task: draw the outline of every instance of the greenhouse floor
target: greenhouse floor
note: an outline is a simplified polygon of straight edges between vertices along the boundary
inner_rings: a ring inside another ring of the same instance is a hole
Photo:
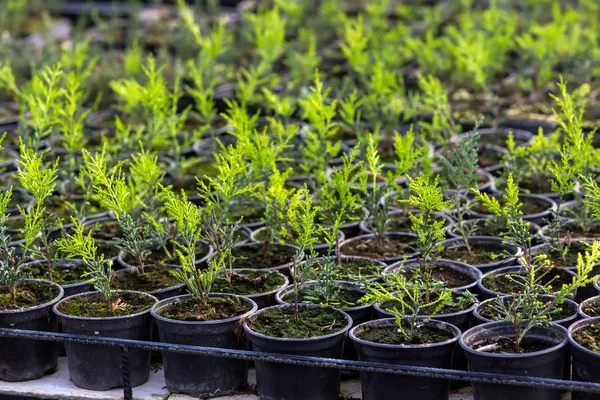
[[[0,381],[0,399],[13,400],[21,400],[26,398],[70,400],[121,400],[124,392],[120,389],[100,392],[79,389],[70,381],[65,357],[60,357],[58,369],[55,373],[34,381],[15,383],[4,382]],[[175,394],[170,394],[165,387],[164,376],[161,368],[151,372],[149,381],[143,385],[133,388],[133,400],[191,400],[195,398],[187,395]],[[361,399],[359,379],[343,380],[340,399],[350,400]],[[258,396],[250,389],[241,394],[217,397],[222,400],[259,400]],[[450,400],[473,400],[470,387],[451,392]],[[249,382],[252,387],[255,382],[254,370],[250,369]],[[570,400],[570,395],[565,395],[562,400]]]

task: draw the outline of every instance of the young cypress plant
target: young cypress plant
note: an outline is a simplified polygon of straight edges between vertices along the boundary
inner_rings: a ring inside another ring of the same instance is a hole
[[[37,259],[44,260],[47,270],[48,277],[51,281],[53,268],[58,260],[55,242],[51,237],[52,233],[61,228],[61,220],[48,213],[44,205],[45,201],[53,194],[56,184],[58,165],[58,160],[50,167],[44,166],[43,155],[28,147],[21,140],[18,176],[21,186],[31,193],[35,201],[34,205],[27,210],[20,209],[20,213],[24,216],[24,227],[25,247],[29,249],[30,255]],[[40,245],[35,244],[39,236]]]
[[[12,195],[12,186],[4,193],[0,195],[0,286],[6,287],[8,292],[5,296],[1,298],[0,304],[4,306],[12,305],[16,305],[17,295],[17,288],[25,280],[25,275],[21,270],[21,265],[25,262],[26,258],[19,254],[16,247],[8,245],[12,241],[7,233],[6,221],[8,217],[6,211]],[[27,254],[26,249],[24,249],[23,254]]]

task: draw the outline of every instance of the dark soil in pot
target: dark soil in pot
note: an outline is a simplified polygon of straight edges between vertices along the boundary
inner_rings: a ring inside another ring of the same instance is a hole
[[[81,260],[62,260],[49,271],[45,261],[36,261],[22,265],[23,270],[27,272],[35,279],[39,279],[51,281],[60,285],[63,287],[65,297],[80,293],[94,290],[93,285],[87,282],[82,276],[85,271],[85,267]]]
[[[14,302],[6,287],[0,286],[0,327],[5,328],[52,332],[56,332],[58,327],[56,316],[52,312],[52,307],[63,297],[64,291],[59,285],[46,281],[27,280],[17,288],[17,297]],[[53,342],[10,338],[0,338],[0,380],[8,382],[24,381],[37,379],[57,368],[58,358],[58,344]]]
[[[596,223],[593,223],[589,225],[582,225],[579,221],[570,219],[563,222],[563,233],[567,234],[574,240],[596,240],[600,238],[600,224]],[[541,232],[546,238],[551,239],[556,236],[550,225],[543,227]]]
[[[118,221],[112,218],[103,218],[103,219],[88,221],[84,223],[84,234],[88,234],[91,229],[92,232],[92,237],[97,240],[111,241],[120,236],[121,234]]]
[[[557,325],[552,325],[544,327],[535,327],[530,330],[521,342],[521,353],[515,353],[515,344],[513,340],[513,328],[511,324],[503,321],[488,323],[474,327],[463,333],[459,342],[469,361],[471,371],[559,379],[563,377],[564,360],[568,353],[567,346],[566,329]],[[481,383],[473,383],[473,396],[479,400],[496,400],[519,399],[559,400],[563,397],[561,391],[547,389],[540,387],[523,387],[497,384]]]
[[[568,332],[570,345],[571,345],[573,380],[596,383],[600,383],[600,317],[595,317],[578,321],[570,326]],[[596,394],[588,393],[572,392],[572,400],[596,400],[599,396]]]
[[[584,318],[589,318],[600,317],[600,296],[595,296],[585,300],[581,303],[579,307],[579,311],[580,315]]]
[[[341,265],[335,264],[334,269],[336,279],[343,281],[356,281],[360,279],[364,279],[368,281],[378,280],[381,279],[382,274],[387,265],[383,262],[367,258],[352,256],[340,256]],[[323,268],[321,264],[324,258],[315,259],[311,268],[312,270],[309,279],[316,279],[320,269]],[[290,273],[293,279],[293,267],[290,268]]]
[[[524,221],[538,224],[545,224],[547,220],[551,219],[552,214],[556,211],[557,207],[556,203],[552,200],[543,196],[535,195],[526,195],[524,194],[519,197],[522,205],[521,210],[523,214],[522,217]],[[477,203],[470,211],[471,215],[477,218],[492,216],[492,214],[481,203]],[[504,203],[504,199],[502,195],[498,195],[494,196],[502,206]]]
[[[233,271],[230,283],[225,278],[225,273],[221,272],[215,281],[212,288],[212,292],[217,293],[225,293],[245,296],[255,302],[259,308],[267,307],[276,304],[275,296],[277,292],[285,288],[289,283],[288,278],[279,272],[270,270],[238,269]]]
[[[263,219],[265,210],[263,206],[259,203],[249,202],[232,203],[228,222],[236,222],[241,220],[241,224],[251,230],[253,230],[264,225]]]
[[[474,236],[467,239],[472,250],[470,254],[462,238],[450,239],[439,243],[444,247],[440,254],[442,258],[465,263],[473,266],[484,272],[513,264],[520,253],[520,250],[504,243],[503,239],[483,236]]]
[[[352,323],[351,317],[341,311],[319,306],[299,305],[299,321],[295,320],[295,306],[280,305],[263,309],[248,318],[244,323],[244,328],[250,340],[254,351],[332,358],[341,358],[346,334]],[[262,400],[335,400],[339,397],[341,375],[339,370],[324,368],[308,367],[260,362],[256,362],[257,387]]]
[[[477,148],[478,159],[480,168],[489,173],[493,173],[501,169],[501,164],[503,156],[507,153],[506,149],[500,146],[489,144],[480,143]]]
[[[114,281],[112,286],[116,289],[123,290],[136,290],[154,295],[161,300],[165,298],[177,295],[181,295],[185,292],[184,285],[179,282],[169,271],[172,267],[158,266],[147,266],[142,274],[137,268],[128,268],[116,272]]]
[[[485,144],[489,144],[497,146],[505,147],[508,139],[509,133],[512,133],[514,142],[516,146],[520,146],[530,142],[533,137],[532,133],[526,130],[506,127],[501,128],[489,128],[479,129],[480,138],[479,142]]]
[[[523,287],[519,283],[514,281],[511,277],[518,276],[525,276],[526,272],[522,267],[517,266],[515,267],[508,267],[489,272],[482,277],[480,283],[480,297],[484,299],[495,297],[498,295],[508,295],[521,292]],[[554,292],[559,291],[563,284],[571,282],[575,275],[571,271],[558,269],[554,269],[541,278],[541,283],[545,285],[549,284]]]
[[[148,341],[151,339],[152,321],[149,310],[158,299],[145,293],[129,291],[116,291],[108,304],[101,294],[94,292],[89,292],[69,297],[56,304],[53,308],[65,333]],[[123,385],[121,348],[74,343],[66,343],[66,349],[70,379],[78,387],[91,390],[106,390]],[[137,349],[130,349],[130,380],[133,387],[143,384],[148,380],[150,369],[150,352]]]
[[[179,260],[176,253],[177,249],[171,242],[167,246],[163,247],[152,248],[149,254],[143,257],[144,267],[149,266],[179,266]],[[205,265],[207,260],[212,254],[213,250],[209,245],[202,241],[199,241],[196,247],[196,265],[203,266]],[[139,264],[135,256],[125,252],[120,253],[120,259],[124,266],[138,267]]]
[[[454,289],[458,291],[465,290],[469,290],[473,292],[476,287],[476,283],[482,276],[481,271],[467,264],[443,259],[437,259],[430,272],[432,278],[438,281],[444,282],[448,288]],[[397,271],[405,275],[414,275],[417,268],[422,268],[422,264],[420,260],[410,260],[412,261],[401,262],[391,265],[384,270],[384,274],[391,274]]]
[[[224,294],[211,294],[206,305],[188,295],[164,300],[156,304],[151,312],[157,323],[161,341],[167,343],[234,349],[247,349],[247,343],[239,337],[239,323],[257,309],[257,305],[247,298]],[[168,352],[163,352],[163,357],[166,385],[171,393],[186,393],[196,396],[219,396],[232,392],[247,385],[248,365],[247,361],[224,358],[206,357]]]
[[[323,256],[327,255],[329,248],[328,244],[326,244],[326,240],[325,233],[321,233],[316,242],[311,249]],[[264,243],[266,239],[266,231],[264,227],[262,227],[252,231],[251,238],[254,242]],[[283,240],[288,243],[293,243],[296,241],[296,237],[288,232],[288,234]],[[341,231],[339,231],[339,236],[338,241],[341,242],[345,239],[344,233]],[[308,249],[307,252],[311,252]]]
[[[507,228],[504,223],[496,218],[487,217],[485,218],[477,218],[464,221],[469,226],[474,226],[476,230],[476,235],[495,237],[502,237],[507,232]],[[543,243],[540,237],[541,233],[541,229],[539,225],[532,222],[530,222],[530,233],[532,237],[532,245],[537,245]],[[457,229],[456,224],[452,223],[447,227],[447,237],[452,238],[460,238],[461,236]]]
[[[395,319],[385,319],[365,323],[357,326],[350,331],[350,337],[357,349],[360,361],[438,368],[450,368],[452,353],[460,332],[456,327],[440,321],[430,320],[417,330],[413,340],[408,341],[398,330]],[[396,400],[401,393],[401,398],[425,400],[447,400],[449,395],[449,382],[445,380],[366,372],[361,372],[362,400]]]
[[[340,250],[344,256],[358,256],[370,258],[387,263],[392,263],[407,258],[414,258],[418,253],[415,247],[416,241],[416,235],[407,233],[387,233],[382,240],[378,240],[374,234],[362,235],[345,241],[340,244]]]
[[[276,270],[287,275],[289,266],[297,250],[295,246],[286,244],[282,245],[278,244],[270,244],[265,252],[263,243],[248,243],[250,244],[237,245],[232,249],[233,265],[235,269],[257,269]]]

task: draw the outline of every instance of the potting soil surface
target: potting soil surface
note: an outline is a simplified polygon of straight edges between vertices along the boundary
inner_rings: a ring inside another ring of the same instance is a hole
[[[43,399],[78,400],[121,400],[124,392],[119,388],[101,392],[79,389],[70,381],[69,376],[66,357],[60,357],[57,371],[37,380],[13,383],[0,381],[0,399],[21,400],[26,398]],[[198,398],[180,394],[170,394],[166,388],[162,367],[156,367],[151,371],[149,381],[143,385],[133,388],[133,400],[192,400]],[[260,400],[255,390],[255,372],[253,368],[249,372],[249,388],[235,395],[214,397],[223,400]],[[359,379],[342,380],[342,385],[340,399],[351,400],[361,398]],[[471,388],[465,388],[451,392],[450,400],[473,400]],[[565,394],[562,400],[570,400],[570,394]]]

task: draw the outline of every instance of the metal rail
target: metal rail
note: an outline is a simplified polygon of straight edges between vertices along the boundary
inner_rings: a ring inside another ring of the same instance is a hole
[[[313,367],[321,367],[352,371],[382,373],[473,382],[533,387],[565,391],[574,391],[600,394],[600,383],[595,383],[509,375],[412,366],[408,366],[380,363],[291,355],[206,347],[143,341],[48,332],[0,328],[0,337],[49,341],[56,342],[98,345],[121,348],[123,357],[123,364],[124,400],[132,400],[132,389],[129,378],[129,351],[133,348],[150,351],[174,352],[184,354],[257,361]]]

